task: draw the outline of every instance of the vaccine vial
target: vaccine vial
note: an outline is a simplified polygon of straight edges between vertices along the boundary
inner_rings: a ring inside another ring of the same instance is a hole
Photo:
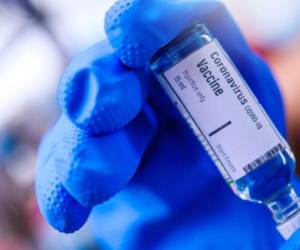
[[[278,131],[241,75],[220,44],[208,30],[204,24],[194,24],[183,31],[174,39],[159,50],[150,60],[150,68],[208,153],[224,178],[235,194],[242,199],[260,203],[266,205],[272,213],[274,219],[277,223],[279,231],[285,239],[290,237],[300,225],[300,207],[298,198],[291,184],[291,179],[295,163],[294,157],[287,143]]]

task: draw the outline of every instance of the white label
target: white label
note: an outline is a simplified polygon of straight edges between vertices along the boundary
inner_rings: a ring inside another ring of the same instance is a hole
[[[263,163],[272,158],[287,145],[280,135],[235,67],[229,59],[217,41],[213,41],[193,53],[162,74],[168,85],[164,86],[171,96],[173,100],[190,124],[214,160],[221,169],[222,173],[226,179],[236,180],[244,176],[258,167]]]

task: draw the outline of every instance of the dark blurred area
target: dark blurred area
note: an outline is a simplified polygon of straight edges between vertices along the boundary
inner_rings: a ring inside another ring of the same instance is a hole
[[[34,178],[37,150],[41,137],[59,116],[59,112],[56,101],[56,90],[59,79],[65,68],[72,58],[81,51],[98,41],[104,38],[103,18],[105,12],[113,2],[112,0],[100,0],[57,1],[43,0],[0,0],[0,156],[0,250],[92,249],[97,249],[94,240],[87,227],[73,235],[66,235],[57,233],[46,224],[39,213],[34,195]],[[300,101],[298,97],[300,90],[300,30],[300,0],[275,1],[267,0],[242,1],[234,0],[224,1],[241,26],[242,30],[253,48],[268,61],[279,81],[286,104],[289,133],[289,139],[296,155],[300,159]]]

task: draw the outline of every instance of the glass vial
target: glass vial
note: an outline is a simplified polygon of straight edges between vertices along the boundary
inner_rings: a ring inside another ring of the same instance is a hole
[[[298,198],[290,183],[295,163],[294,157],[287,143],[278,131],[229,57],[218,42],[203,24],[194,24],[183,31],[173,40],[158,51],[150,60],[150,67],[154,74],[194,132],[212,159],[222,175],[235,194],[242,199],[265,204],[271,211],[274,219],[278,224],[278,229],[286,240],[300,225],[300,208]]]

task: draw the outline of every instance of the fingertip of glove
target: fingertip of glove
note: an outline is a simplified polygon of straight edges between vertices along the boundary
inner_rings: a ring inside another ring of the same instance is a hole
[[[60,125],[63,126],[65,119],[61,118],[56,127],[50,131],[44,139],[40,147],[39,152],[37,172],[35,189],[36,187],[36,194],[39,207],[42,214],[52,227],[61,232],[68,233],[72,233],[81,228],[86,221],[92,208],[82,206],[69,194],[61,183],[57,174],[55,166],[57,163],[55,156],[58,150],[55,136]]]
[[[71,197],[61,184],[57,184],[46,187],[37,186],[37,189],[39,189],[38,201],[41,212],[50,225],[54,228],[60,232],[67,233],[72,233],[78,230],[83,226],[87,219],[90,213],[90,208],[86,208],[81,205]],[[44,192],[42,191],[44,188]]]
[[[127,12],[128,12],[133,5],[136,0],[117,0],[111,7],[106,14],[105,19],[106,24],[111,27],[114,28],[113,26],[119,25],[121,21],[121,17]]]
[[[141,109],[147,96],[148,88],[146,82],[141,82],[135,73],[122,64],[115,54],[108,54],[103,56],[99,55],[83,65],[78,66],[74,65],[69,66],[77,69],[72,71],[68,70],[60,85],[58,95],[58,100],[61,108],[68,118],[77,126],[94,134],[106,134],[118,130],[132,120],[138,113]]]
[[[123,32],[122,28],[127,26],[122,24],[125,20],[124,15],[131,10],[134,6],[135,0],[119,0],[112,6],[106,14],[105,19],[105,26],[106,32],[109,38],[122,62],[126,63],[129,67],[136,68],[143,67],[148,58],[150,57],[149,50],[146,50],[140,40],[130,35],[130,32]]]

